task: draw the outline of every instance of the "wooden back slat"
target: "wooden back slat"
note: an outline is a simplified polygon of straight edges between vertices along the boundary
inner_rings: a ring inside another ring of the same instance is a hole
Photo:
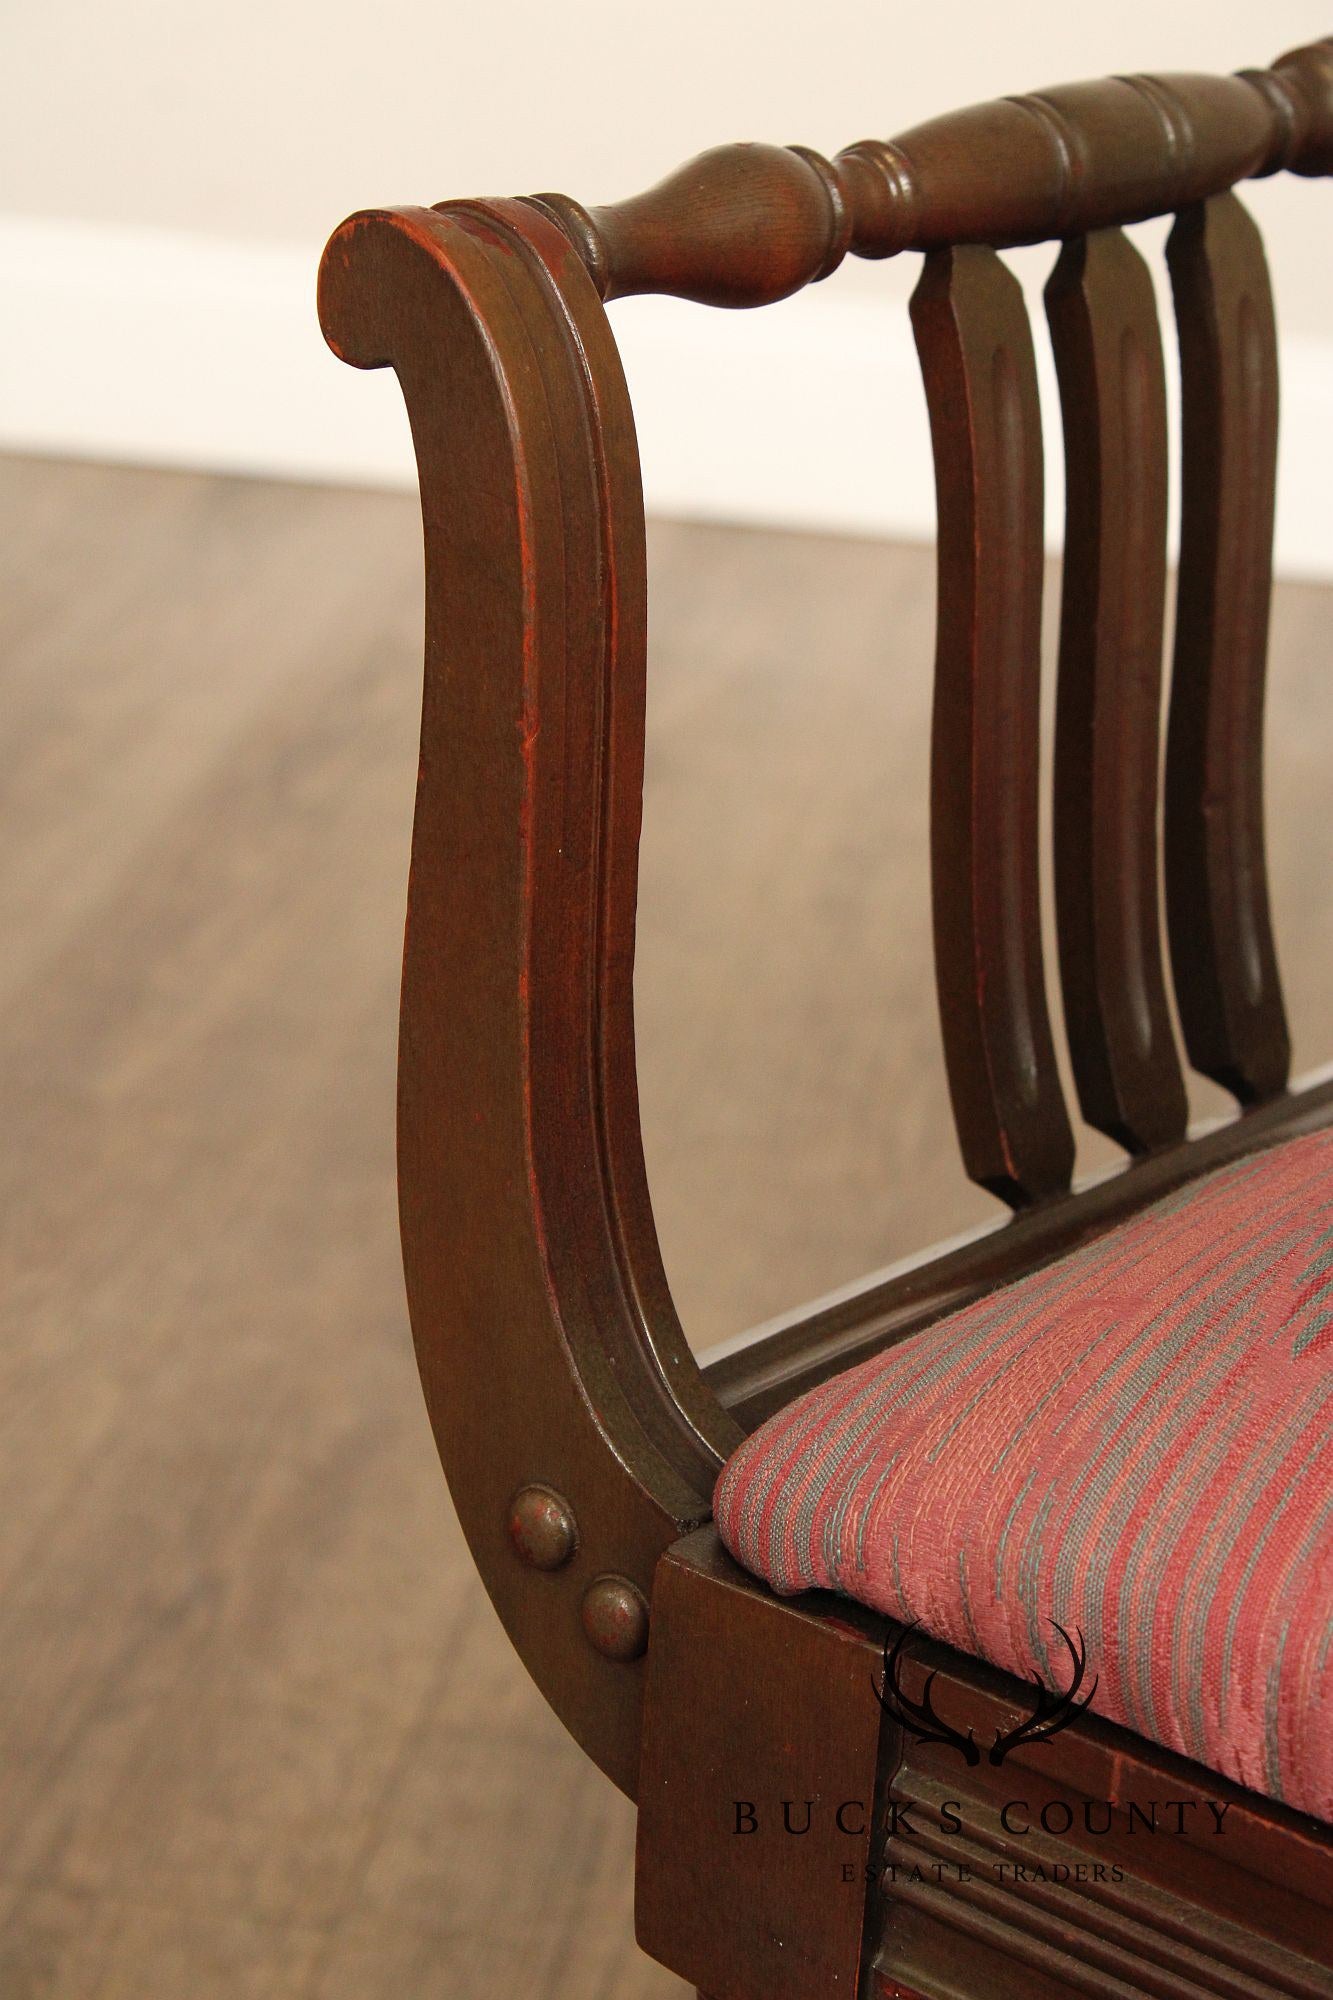
[[[1038,877],[1038,769],[1042,563],[1042,433],[1031,335],[1020,286],[991,249],[965,245],[928,256],[911,308],[930,414],[939,511],[937,646],[932,747],[931,843],[936,972],[949,1084],[964,1163],[971,1177],[1017,1207],[1068,1187],[1074,1146],[1056,1068],[1043,978]]]
[[[1160,941],[1157,850],[1158,757],[1166,563],[1167,434],[1164,371],[1152,280],[1143,260],[1118,229],[1069,240],[1046,287],[1047,310],[1060,387],[1067,473],[1066,541],[1062,601],[1054,786],[1054,864],[1065,1019],[1081,1109],[1086,1120],[1137,1154],[1182,1138],[1188,1106],[1166,996]]]
[[[1262,739],[1277,441],[1277,366],[1273,309],[1260,233],[1234,194],[1225,194],[1180,214],[1167,247],[1180,339],[1183,461],[1181,555],[1168,743],[1165,828],[1167,908],[1177,1000],[1190,1061],[1247,1103],[1283,1089],[1289,1069],[1289,1044],[1269,914],[1264,849]]]

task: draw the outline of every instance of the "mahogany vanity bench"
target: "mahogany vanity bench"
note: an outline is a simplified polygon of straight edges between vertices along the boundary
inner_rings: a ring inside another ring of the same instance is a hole
[[[1276,451],[1276,343],[1260,237],[1233,189],[1256,175],[1333,173],[1333,39],[1235,77],[1120,78],[994,102],[827,158],[800,147],[734,145],[707,154],[650,194],[601,210],[556,194],[354,215],[332,238],[321,266],[320,311],[337,354],[359,367],[393,366],[406,396],[420,473],[427,569],[424,718],[404,957],[399,1098],[402,1233],[412,1321],[431,1420],[472,1553],[516,1648],[586,1752],[639,1806],[637,1933],[648,1951],[718,2000],[827,2000],[827,1996],[1316,1995],[1333,1992],[1333,1831],[1291,1778],[1304,1716],[1283,1711],[1268,1765],[1180,1755],[1172,1719],[1128,1728],[1083,1627],[1032,1671],[1057,1687],[1060,1658],[1088,1673],[1060,1706],[957,1618],[969,1610],[940,1576],[889,1589],[884,1520],[862,1509],[857,1532],[877,1537],[866,1603],[792,1582],[832,1581],[843,1528],[802,1524],[800,1493],[776,1523],[753,1499],[807,1474],[773,1452],[803,1422],[817,1432],[855,1381],[880,1397],[875,1479],[898,1476],[910,1397],[883,1419],[885,1373],[951,1343],[972,1368],[979,1317],[1012,1300],[1059,1312],[1111,1244],[1123,1262],[1173,1253],[1179,1230],[1287,1172],[1282,1199],[1309,1207],[1333,1086],[1288,1088],[1288,1046],[1263,870],[1262,717]],[[659,1257],[639,1138],[631,1001],[637,850],[644,759],[645,529],[631,407],[603,300],[654,290],[716,306],[758,307],[824,278],[848,255],[924,254],[912,312],[934,437],[939,510],[939,607],[931,781],[935,963],[949,1085],[966,1170],[1014,1211],[1012,1219],[703,1368],[684,1341]],[[1040,430],[1031,330],[1001,249],[1039,242],[1062,244],[1046,293],[1064,416],[1068,506],[1053,770],[1058,962],[1081,1115],[1128,1154],[1112,1178],[1073,1191],[1070,1126],[1047,1017],[1038,902],[1039,605],[1043,578]],[[1166,928],[1185,1055],[1237,1097],[1233,1122],[1192,1138],[1158,935],[1159,702],[1166,568],[1167,420],[1162,349],[1148,270],[1125,227],[1175,216],[1169,250],[1182,383],[1182,543],[1162,790]],[[1269,1560],[1261,1533],[1245,1571],[1207,1599],[1237,1606]],[[1114,1509],[1172,1440],[1119,1470]],[[1282,1350],[1281,1368],[1306,1368],[1322,1319]],[[1196,1673],[1216,1677],[1241,1641],[1231,1627]],[[1313,1460],[1333,1498],[1332,1439]]]

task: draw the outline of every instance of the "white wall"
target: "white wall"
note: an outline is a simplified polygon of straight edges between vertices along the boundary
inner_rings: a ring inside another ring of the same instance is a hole
[[[892,0],[677,0],[649,7],[630,0],[379,0],[230,0],[218,6],[195,0],[8,0],[0,30],[0,208],[27,215],[161,226],[238,240],[316,246],[345,212],[374,203],[561,188],[591,202],[633,193],[698,149],[734,137],[800,142],[828,151],[976,99],[1121,69],[1222,69],[1263,64],[1290,46],[1333,31],[1333,9],[1319,1],[1125,0],[1104,9],[1053,0],[894,5]],[[1300,254],[1316,210],[1306,189],[1290,184],[1259,191],[1277,262],[1290,265],[1287,313],[1293,330],[1329,331],[1329,260]]]
[[[593,203],[637,191],[697,149],[738,136],[803,141],[826,151],[977,98],[1116,69],[1238,68],[1333,29],[1324,6],[1286,0],[1262,10],[1236,0],[1172,6],[1135,0],[1097,11],[1064,4],[894,6],[885,0],[816,7],[791,0],[684,0],[651,9],[596,0],[481,6],[386,0],[377,8],[340,1],[52,0],[23,8],[11,0],[0,26],[0,385],[0,441],[324,477],[407,479],[406,434],[389,385],[342,372],[317,346],[309,294],[320,243],[345,212],[371,203],[559,187]],[[929,469],[901,311],[915,259],[854,267],[791,304],[740,320],[666,302],[627,301],[617,312],[642,425],[649,497],[672,509],[914,533],[929,524]],[[1333,437],[1333,386],[1333,264],[1326,253],[1331,194],[1284,176],[1249,191],[1274,263],[1287,365],[1289,430],[1281,543],[1287,568],[1321,568],[1333,537],[1309,511]],[[847,439],[841,415],[864,390],[874,401],[870,422]]]

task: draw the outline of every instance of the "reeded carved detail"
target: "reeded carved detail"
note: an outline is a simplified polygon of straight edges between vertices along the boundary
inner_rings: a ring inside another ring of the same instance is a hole
[[[1061,975],[1073,1069],[1084,1117],[1136,1153],[1183,1137],[1188,1107],[1170,1020],[1160,946],[1157,849],[1158,756],[1166,560],[1167,429],[1164,372],[1152,281],[1146,265],[1120,231],[1108,230],[1068,241],[1045,290],[1061,396],[1068,477],[1054,788],[1054,850]]]
[[[1091,1801],[1091,1823],[1107,1830],[1101,1839],[1046,1833],[1033,1806],[1013,1816],[1028,1831],[1020,1837],[1005,1830],[1002,1799],[984,1796],[967,1775],[944,1784],[914,1758],[910,1772],[892,1791],[903,1809],[883,1849],[882,1908],[905,1905],[928,1922],[973,1941],[1007,1970],[1026,1967],[1045,1993],[1052,1978],[1091,2000],[1203,2000],[1210,1995],[1239,2000],[1310,2000],[1325,1990],[1322,1970],[1313,1960],[1246,1927],[1241,1906],[1233,1922],[1205,1903],[1136,1875],[1124,1866],[1124,1846],[1116,1847],[1116,1867],[1109,1865],[1110,1831],[1125,1824],[1125,1808],[1117,1802]],[[1084,1800],[1060,1792],[1059,1798],[1081,1832]],[[1010,1981],[997,1978],[996,1991],[1022,1990],[1022,1973]],[[891,1914],[886,1925],[886,1942],[896,1936]]]
[[[1042,568],[1042,469],[1040,415],[1031,336],[1020,286],[991,249],[967,245],[928,257],[910,308],[930,411],[939,511],[937,640],[932,747],[931,848],[936,971],[950,1092],[964,1161],[970,1176],[1016,1206],[1068,1187],[1075,1150],[1055,1063],[1043,978],[1038,883],[1037,808]]]
[[[1168,213],[1280,168],[1311,175],[1333,171],[1333,39],[1326,39],[1235,77],[1135,76],[1062,86],[965,109],[922,125],[892,141],[863,140],[828,160],[804,147],[742,144],[712,149],[644,195],[589,211],[561,194],[532,198],[573,243],[603,298],[658,291],[728,308],[758,306],[781,298],[833,272],[848,251],[872,259],[963,242],[1005,247],[1098,230]]]
[[[1263,826],[1263,721],[1277,444],[1276,337],[1266,265],[1258,229],[1233,194],[1181,214],[1168,245],[1181,352],[1183,461],[1181,555],[1168,744],[1165,827],[1167,910],[1178,1007],[1191,1063],[1248,1103],[1282,1090],[1289,1069],[1289,1045],[1269,913]]]

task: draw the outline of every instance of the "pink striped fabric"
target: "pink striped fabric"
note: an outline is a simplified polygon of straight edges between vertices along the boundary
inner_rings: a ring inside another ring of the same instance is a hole
[[[800,1398],[764,1424],[727,1463],[714,1497],[717,1528],[734,1557],[781,1592],[832,1588],[1014,1673],[1058,1680],[1064,1656],[1049,1620],[1081,1629],[1098,1682],[1095,1710],[1246,1785],[1324,1819],[1333,1819],[1333,1133],[1320,1131],[1208,1176],[1051,1267],[1032,1274]]]

